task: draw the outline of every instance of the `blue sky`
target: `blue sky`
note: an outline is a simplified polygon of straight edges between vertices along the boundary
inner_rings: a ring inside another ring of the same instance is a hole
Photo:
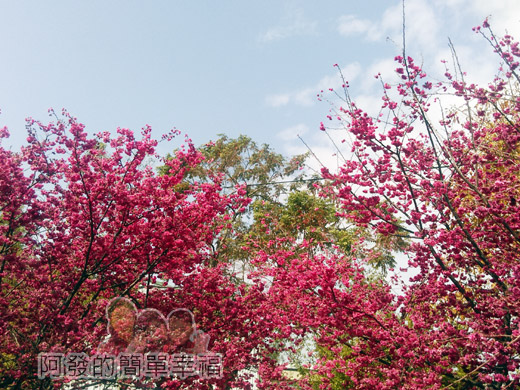
[[[219,132],[234,136],[245,133],[258,141],[271,144],[276,150],[288,154],[306,150],[295,135],[299,134],[325,159],[333,153],[319,128],[328,112],[328,103],[317,101],[316,94],[322,89],[338,86],[338,79],[333,64],[340,64],[351,82],[353,95],[368,106],[377,104],[378,86],[372,76],[379,71],[392,73],[392,57],[400,52],[401,32],[401,2],[397,0],[336,1],[284,0],[242,1],[110,0],[25,1],[0,0],[1,59],[0,64],[0,124],[9,126],[12,138],[6,143],[16,149],[25,139],[24,119],[29,116],[46,121],[48,108],[67,109],[92,131],[114,131],[118,126],[138,130],[146,124],[152,125],[156,138],[174,126],[185,132],[198,144],[214,139]],[[406,0],[407,38],[410,54],[424,62],[427,70],[438,73],[441,58],[450,58],[447,43],[448,35],[455,44],[463,65],[478,82],[492,77],[494,67],[490,65],[491,51],[471,29],[489,15],[496,32],[503,33],[506,29],[520,38],[520,2],[513,0]],[[162,153],[168,152],[175,144],[163,147]]]

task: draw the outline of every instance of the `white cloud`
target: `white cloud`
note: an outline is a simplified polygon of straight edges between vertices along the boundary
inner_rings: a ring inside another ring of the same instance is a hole
[[[277,136],[279,138],[283,141],[293,141],[298,139],[298,135],[301,136],[307,133],[309,130],[308,126],[302,123],[299,124],[288,128],[287,128],[278,133]]]
[[[312,106],[315,103],[316,99],[317,92],[320,92],[315,88],[306,88],[304,89],[294,93],[293,95],[293,99],[294,103],[301,106],[306,107]]]
[[[344,15],[339,18],[337,28],[339,33],[344,36],[347,37],[354,35],[366,35],[367,40],[375,41],[381,38],[381,33],[379,29],[377,24],[369,20],[356,18],[356,16],[352,15]]]
[[[354,35],[363,35],[365,40],[372,41],[377,41],[389,38],[395,42],[401,42],[402,26],[402,4],[399,2],[393,6],[389,7],[384,11],[380,20],[374,20],[360,19],[353,15],[344,15],[339,17],[337,30],[342,35],[346,37],[350,37]],[[405,2],[406,20],[406,34],[416,42],[422,46],[429,47],[436,42],[439,36],[438,32],[439,28],[435,10],[427,0],[409,0]]]
[[[423,52],[433,52],[438,48],[444,49],[446,45],[446,37],[449,35],[453,37],[458,36],[475,41],[479,39],[476,35],[471,36],[471,32],[468,27],[473,27],[482,23],[484,19],[488,17],[492,27],[498,35],[503,35],[506,31],[514,36],[520,38],[520,2],[516,0],[411,0],[406,0],[405,4],[406,16],[406,33],[408,43],[419,45]],[[402,28],[402,6],[400,1],[387,9],[380,21],[372,22],[379,25],[385,36],[389,35],[400,44]]]
[[[520,32],[520,2],[517,0],[496,0],[492,1],[486,0],[433,0],[433,4],[438,8],[448,9],[450,13],[458,19],[466,19],[470,18],[475,21],[475,25],[480,24],[488,16],[493,27],[500,36],[507,29],[510,34],[518,36]]]
[[[441,41],[445,43],[445,36],[440,33],[440,29],[437,12],[431,5],[429,1],[425,0],[415,0],[405,2],[406,22],[406,34],[410,41],[416,42],[419,47],[423,50],[431,50],[438,46]],[[401,17],[397,19],[399,21],[398,38],[402,36],[402,24]],[[397,13],[400,17],[403,13],[400,4],[396,13],[395,10],[392,16],[395,19]],[[392,23],[387,23],[391,25]],[[394,24],[394,29],[396,29]]]
[[[280,25],[269,28],[266,32],[260,35],[259,41],[265,43],[284,39],[295,36],[304,35],[311,35],[316,33],[317,27],[317,22],[307,20],[304,15],[302,10],[293,10],[290,14],[290,16],[286,16]]]
[[[492,1],[474,0],[470,3],[474,12],[479,15],[481,19],[490,16],[489,20],[492,27],[498,35],[502,35],[507,30],[509,34],[512,34],[516,39],[520,39],[520,2],[517,0],[498,0]],[[482,20],[478,20],[478,22],[482,22]]]
[[[265,101],[268,106],[275,107],[279,107],[284,106],[288,104],[290,100],[290,95],[288,94],[278,94],[274,95],[270,95],[265,98]]]
[[[336,69],[334,74],[325,76],[312,86],[302,88],[287,93],[275,94],[267,96],[265,99],[266,104],[272,107],[278,107],[293,104],[304,107],[309,107],[315,104],[317,100],[317,94],[330,88],[337,90],[341,89],[343,81]],[[362,69],[359,63],[355,62],[342,67],[342,71],[345,78],[350,82],[357,78],[361,73]]]

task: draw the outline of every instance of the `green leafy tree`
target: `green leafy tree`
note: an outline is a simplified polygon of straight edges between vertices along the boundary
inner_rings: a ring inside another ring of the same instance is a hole
[[[247,262],[249,255],[244,256],[244,240],[254,223],[254,214],[255,204],[260,201],[269,202],[283,207],[282,199],[287,196],[290,191],[303,185],[305,178],[302,170],[307,154],[302,154],[287,158],[276,152],[267,144],[259,145],[248,136],[242,135],[236,138],[231,138],[221,133],[217,140],[208,143],[198,148],[204,159],[199,165],[189,170],[185,180],[186,186],[196,183],[212,182],[214,177],[220,177],[222,192],[229,195],[244,190],[251,203],[247,206],[239,209],[231,210],[231,216],[225,228],[213,242],[213,266],[222,261],[233,262]],[[160,173],[166,173],[165,168],[160,168]]]

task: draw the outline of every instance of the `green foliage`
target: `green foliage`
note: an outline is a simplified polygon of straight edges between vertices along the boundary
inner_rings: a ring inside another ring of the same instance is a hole
[[[307,154],[298,155],[288,159],[282,155],[273,151],[267,144],[259,145],[248,136],[242,135],[235,139],[230,138],[223,134],[219,134],[218,140],[204,145],[198,148],[204,159],[201,164],[191,169],[187,175],[188,181],[202,183],[212,180],[215,176],[222,175],[222,189],[227,192],[233,192],[236,186],[247,185],[248,196],[254,199],[261,198],[266,200],[277,198],[286,192],[288,188],[282,181],[302,179],[303,175],[297,173],[307,158]],[[158,172],[165,174],[167,168],[161,167]]]
[[[305,241],[312,244],[304,250],[314,252],[326,248],[331,249],[335,246],[347,253],[351,250],[353,235],[349,230],[341,227],[342,221],[337,215],[337,210],[331,200],[320,197],[310,189],[298,189],[291,192],[283,202],[272,201],[255,201],[252,206],[254,221],[247,236],[251,242],[263,243],[259,246],[264,249],[269,247],[268,243],[276,239],[291,238],[301,242]]]
[[[247,270],[249,261],[258,250],[269,251],[291,246],[293,241],[310,243],[306,247],[299,250],[315,253],[325,249],[336,250],[349,254],[352,250],[352,245],[362,237],[372,250],[368,261],[375,271],[373,277],[377,279],[383,277],[387,270],[396,264],[392,253],[403,248],[407,244],[401,239],[383,237],[368,230],[353,226],[338,213],[339,209],[331,191],[327,196],[313,185],[321,178],[307,177],[302,169],[308,154],[302,154],[288,158],[274,151],[270,146],[265,144],[260,145],[244,134],[232,139],[221,133],[218,139],[197,148],[203,157],[203,161],[188,172],[184,183],[179,183],[177,190],[181,191],[190,184],[211,182],[220,179],[222,191],[229,194],[235,192],[239,186],[245,187],[247,195],[251,200],[249,206],[242,209],[233,210],[228,227],[221,230],[217,238],[213,243],[214,263],[228,262],[241,267],[239,273]],[[159,173],[167,174],[166,167],[159,167]],[[358,257],[365,254],[357,253]]]
[[[300,171],[307,156],[306,154],[294,156],[289,159],[274,151],[266,144],[259,145],[249,137],[241,135],[237,138],[230,138],[221,133],[217,140],[206,144],[198,148],[203,157],[203,161],[197,166],[192,168],[186,175],[186,184],[211,182],[215,180],[220,180],[223,193],[233,193],[241,186],[245,187],[247,195],[251,200],[250,206],[233,211],[228,229],[223,229],[213,244],[214,264],[225,261],[231,263],[248,261],[249,254],[244,255],[243,247],[245,244],[244,240],[254,223],[253,208],[258,201],[271,202],[281,207],[281,200],[291,190],[303,185],[304,176]],[[163,174],[167,173],[166,167],[160,167],[159,172]]]

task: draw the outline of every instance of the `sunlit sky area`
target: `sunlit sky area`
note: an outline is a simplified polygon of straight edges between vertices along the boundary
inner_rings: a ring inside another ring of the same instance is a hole
[[[317,92],[340,85],[335,64],[339,64],[352,87],[352,95],[365,105],[377,104],[380,86],[373,77],[377,72],[390,73],[394,67],[392,59],[402,49],[402,4],[400,0],[349,1],[273,0],[251,1],[228,0],[205,2],[165,0],[84,0],[50,1],[2,0],[0,6],[1,59],[0,64],[0,125],[7,125],[12,135],[7,144],[17,149],[25,140],[25,117],[32,117],[44,121],[50,120],[47,111],[51,106],[59,112],[64,107],[91,131],[114,131],[119,126],[139,131],[146,123],[152,126],[156,137],[175,127],[188,134],[197,145],[216,138],[219,133],[235,136],[246,133],[258,142],[271,144],[277,151],[289,154],[305,151],[305,147],[296,136],[300,134],[314,150],[322,155],[333,153],[319,127],[329,110],[329,104],[316,100]],[[407,53],[424,63],[425,71],[440,72],[442,58],[451,59],[447,37],[454,43],[462,65],[475,80],[485,82],[494,75],[496,62],[488,44],[470,29],[489,17],[494,30],[500,35],[507,31],[520,38],[520,1],[514,0],[405,0]],[[179,141],[160,150],[165,155]]]

